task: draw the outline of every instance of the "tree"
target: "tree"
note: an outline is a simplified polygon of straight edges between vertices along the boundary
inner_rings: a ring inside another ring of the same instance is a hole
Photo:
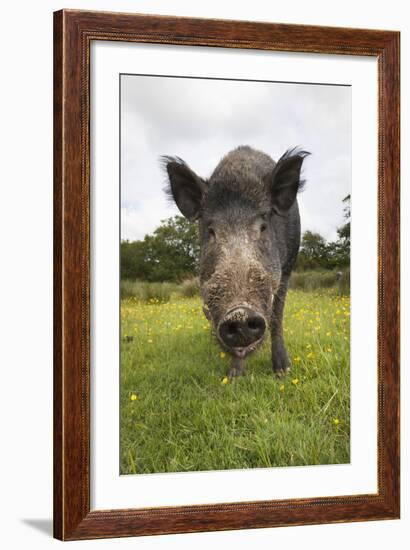
[[[308,269],[323,268],[328,268],[328,252],[326,240],[318,233],[307,230],[304,232],[301,243],[297,264],[297,268],[304,270]]]
[[[138,278],[150,281],[178,281],[197,272],[199,256],[199,240],[196,226],[181,216],[175,216],[162,221],[160,226],[156,229],[152,235],[146,235],[143,241],[138,241],[131,243],[125,242],[121,243],[121,278]]]
[[[351,213],[350,200],[351,198],[349,193],[343,200],[344,205],[343,210],[345,223],[337,229],[338,240],[327,242],[320,234],[310,231],[306,231],[303,235],[299,254],[296,266],[296,269],[304,270],[311,269],[332,269],[345,267],[349,266],[350,260],[350,221]]]
[[[337,232],[339,239],[335,242],[331,255],[333,263],[338,266],[348,266],[350,262],[350,242],[351,228],[350,224],[351,214],[351,197],[349,193],[343,200],[344,205],[344,214],[345,224],[338,228]]]
[[[344,212],[344,218],[346,221],[346,223],[340,227],[337,231],[340,240],[349,245],[349,253],[350,251],[350,229],[351,207],[351,195],[349,194],[342,200],[345,205],[343,210]]]
[[[147,275],[147,271],[145,263],[146,247],[144,241],[134,241],[136,242],[122,241],[120,250],[121,260],[121,279],[146,279]]]

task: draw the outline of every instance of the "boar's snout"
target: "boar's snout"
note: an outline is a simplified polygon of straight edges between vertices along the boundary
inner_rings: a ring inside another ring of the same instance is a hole
[[[218,334],[220,339],[225,346],[236,355],[240,357],[245,356],[263,337],[266,327],[266,323],[263,316],[251,309],[245,306],[240,306],[229,311],[223,318],[219,324],[218,329]]]

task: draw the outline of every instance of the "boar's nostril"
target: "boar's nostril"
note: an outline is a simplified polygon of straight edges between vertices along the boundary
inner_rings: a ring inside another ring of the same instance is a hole
[[[233,335],[237,333],[239,329],[239,323],[235,321],[228,321],[226,324],[226,329],[227,335]]]
[[[250,317],[247,322],[247,326],[249,330],[260,333],[260,332],[263,333],[265,329],[265,322],[263,318],[259,316],[253,316],[255,317]]]
[[[263,335],[266,328],[266,324],[264,318],[249,308],[243,307],[239,307],[234,310],[231,310],[224,320],[220,324],[218,331],[220,339],[230,348],[242,347],[246,347],[260,339]]]

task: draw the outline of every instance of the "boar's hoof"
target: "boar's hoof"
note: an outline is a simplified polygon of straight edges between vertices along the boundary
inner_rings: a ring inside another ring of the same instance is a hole
[[[278,369],[274,368],[274,373],[280,378],[281,378],[287,375],[290,371],[290,367],[288,365],[287,367],[280,369]]]
[[[290,370],[290,362],[285,348],[283,344],[278,341],[276,346],[272,347],[272,365],[274,373],[278,376],[281,377],[285,376]]]
[[[231,365],[229,371],[228,376],[230,379],[235,378],[239,376],[243,376],[245,374],[244,363],[240,358],[234,357],[233,356]]]
[[[242,366],[241,368],[232,367],[229,369],[228,376],[230,379],[245,375],[245,370]]]

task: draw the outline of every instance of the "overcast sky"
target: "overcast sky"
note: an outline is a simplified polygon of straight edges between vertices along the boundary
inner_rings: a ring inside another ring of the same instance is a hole
[[[305,191],[299,195],[302,228],[320,232],[328,240],[337,238],[336,231],[343,221],[342,199],[350,193],[351,179],[351,87],[286,83],[236,81],[126,75],[121,77],[121,239],[136,240],[153,231],[163,219],[179,213],[178,209],[167,200],[163,190],[165,178],[159,162],[160,155],[180,156],[198,175],[207,178],[223,156],[238,145],[249,145],[270,155],[275,161],[289,148],[299,146],[312,153],[304,162],[303,176],[307,181]]]

